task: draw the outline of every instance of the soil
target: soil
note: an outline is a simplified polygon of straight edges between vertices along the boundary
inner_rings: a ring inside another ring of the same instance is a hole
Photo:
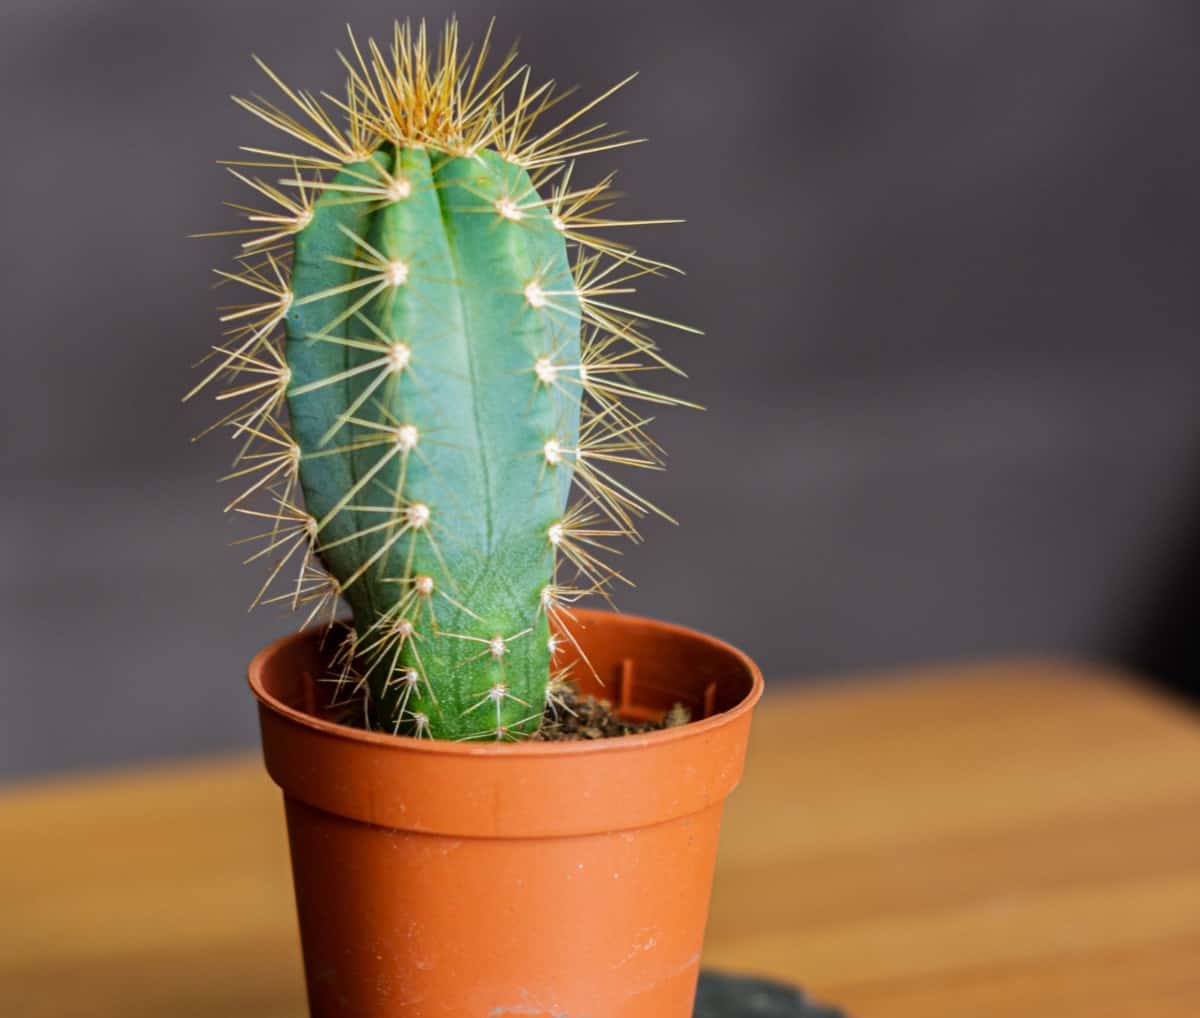
[[[571,683],[563,683],[547,706],[539,730],[530,738],[534,741],[583,741],[643,733],[687,724],[691,720],[690,711],[682,704],[676,703],[659,722],[635,722],[622,719],[615,711],[609,701],[583,694]]]

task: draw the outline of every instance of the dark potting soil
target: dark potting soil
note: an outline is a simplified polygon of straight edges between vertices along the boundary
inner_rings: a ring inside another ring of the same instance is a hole
[[[623,719],[616,713],[609,701],[581,693],[572,683],[561,683],[548,703],[539,730],[531,737],[533,741],[583,741],[643,733],[687,724],[691,718],[690,711],[682,704],[676,703],[660,721],[636,722]]]

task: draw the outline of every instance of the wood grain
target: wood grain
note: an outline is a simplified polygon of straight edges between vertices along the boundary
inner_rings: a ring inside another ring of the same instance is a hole
[[[1069,1018],[1194,1018],[1200,1014],[1200,727],[1189,711],[1102,669],[1066,663],[1026,662],[904,673],[814,689],[769,693],[757,720],[746,781],[729,805],[705,954],[707,963],[793,979],[859,1018],[1027,1018],[1032,1014]],[[256,759],[239,758],[130,774],[50,782],[0,793],[0,1014],[37,1018],[233,1018],[302,1018],[304,1007],[280,804]]]

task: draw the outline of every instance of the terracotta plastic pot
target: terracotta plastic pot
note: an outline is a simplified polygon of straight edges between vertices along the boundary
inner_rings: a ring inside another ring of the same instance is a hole
[[[250,683],[259,702],[265,764],[284,794],[311,1015],[361,1018],[690,1018],[723,803],[740,778],[753,707],[761,695],[762,678],[752,661],[725,643],[680,627],[629,616],[579,610],[578,639],[603,681],[602,689],[577,668],[581,686],[608,697],[629,717],[658,716],[679,700],[690,706],[695,720],[686,726],[634,736],[575,743],[469,744],[410,739],[346,728],[321,717],[317,680],[323,673],[319,630],[294,635],[264,649],[250,665]]]

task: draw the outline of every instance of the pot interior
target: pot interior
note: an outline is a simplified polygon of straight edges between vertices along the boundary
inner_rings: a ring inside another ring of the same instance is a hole
[[[554,626],[564,637],[562,660],[572,665],[570,676],[582,692],[610,701],[619,715],[631,721],[658,720],[677,703],[686,706],[695,722],[732,709],[753,693],[755,678],[753,666],[741,653],[721,642],[670,624],[607,612],[575,609],[566,627]],[[337,644],[314,629],[310,638],[291,642],[284,652],[291,659],[272,673],[272,694],[290,707],[326,720],[344,719],[346,706],[332,707],[337,685],[329,679],[329,662]]]

